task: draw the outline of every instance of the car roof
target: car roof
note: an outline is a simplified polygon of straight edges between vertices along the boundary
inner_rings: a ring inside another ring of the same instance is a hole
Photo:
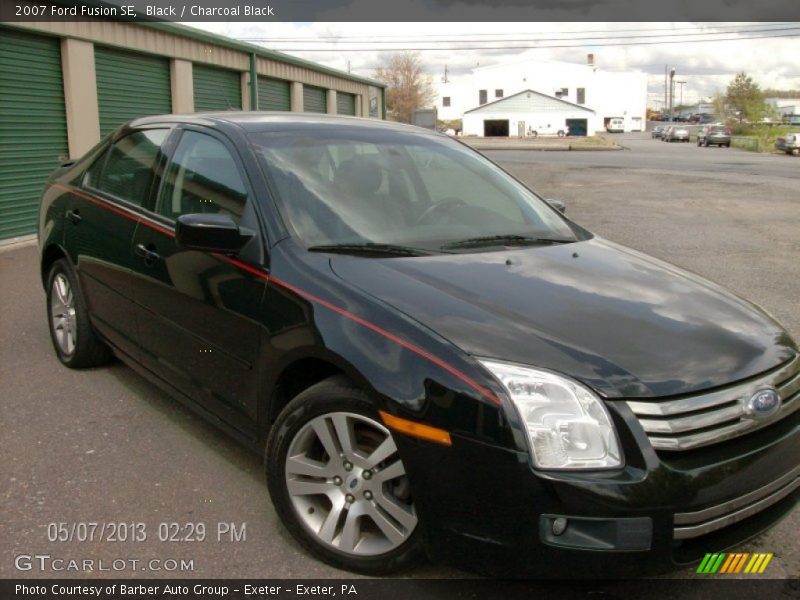
[[[299,127],[313,126],[322,127],[349,127],[391,130],[418,133],[425,133],[438,136],[443,135],[431,130],[411,125],[377,119],[313,113],[256,111],[221,111],[204,113],[154,115],[135,119],[128,123],[128,127],[139,127],[156,124],[171,123],[180,123],[213,126],[235,125],[249,132],[265,131],[273,129],[289,130],[293,124]]]

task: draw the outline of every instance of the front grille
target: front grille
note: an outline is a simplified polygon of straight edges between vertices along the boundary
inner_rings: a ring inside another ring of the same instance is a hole
[[[674,514],[674,538],[679,540],[695,538],[713,532],[748,518],[775,504],[788,496],[800,487],[800,466],[771,483],[745,495],[727,502],[695,512],[678,513]]]
[[[766,374],[738,384],[706,393],[660,401],[628,401],[627,404],[635,414],[655,449],[677,451],[705,446],[743,435],[774,423],[800,408],[800,355],[788,363]],[[756,390],[774,386],[782,400],[778,411],[766,418],[756,418],[746,413],[744,404]]]

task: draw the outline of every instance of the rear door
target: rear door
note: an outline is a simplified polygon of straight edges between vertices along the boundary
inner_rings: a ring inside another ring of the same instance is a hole
[[[162,158],[161,150],[170,132],[169,128],[158,127],[131,132],[117,140],[90,167],[85,174],[80,189],[73,190],[70,206],[66,216],[65,245],[75,265],[88,306],[92,321],[98,331],[122,351],[132,356],[137,357],[138,338],[132,298],[132,260],[131,245],[137,222],[154,192],[157,166]]]
[[[255,415],[247,412],[247,398],[253,396],[256,385],[255,369],[260,341],[259,311],[267,280],[236,265],[230,257],[182,248],[176,242],[173,234],[175,221],[181,214],[226,213],[243,226],[257,233],[260,229],[254,206],[253,190],[232,144],[222,134],[188,126],[181,130],[158,193],[151,220],[140,224],[135,233],[133,242],[136,282],[134,291],[144,364],[173,386],[234,427],[245,431],[254,427]],[[254,266],[263,262],[263,241],[258,232],[236,259]]]

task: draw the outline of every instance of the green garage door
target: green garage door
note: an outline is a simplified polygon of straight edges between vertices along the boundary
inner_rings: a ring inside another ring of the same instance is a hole
[[[171,90],[169,61],[165,59],[95,46],[95,60],[100,128],[101,137],[105,136],[125,121],[138,117],[155,114],[171,113]]]
[[[290,82],[287,81],[258,76],[258,102],[260,110],[281,111],[291,111]]]
[[[338,91],[336,96],[337,100],[337,114],[355,116],[355,95]]]
[[[221,111],[232,109],[241,110],[242,106],[241,87],[241,74],[237,71],[193,64],[193,73],[194,107],[196,112]]]
[[[304,112],[321,113],[327,113],[327,89],[304,85],[303,90],[304,108]]]
[[[58,166],[58,157],[68,155],[68,147],[59,40],[55,38],[27,35],[0,27],[0,134],[0,239],[35,233],[37,227],[39,199],[47,176]]]

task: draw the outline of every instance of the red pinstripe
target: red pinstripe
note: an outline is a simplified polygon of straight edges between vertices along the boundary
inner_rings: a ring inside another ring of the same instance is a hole
[[[290,284],[236,259],[215,252],[214,256],[231,264],[253,275],[282,287],[314,303],[324,307],[373,331],[395,343],[413,352],[454,376],[485,397],[496,405],[502,405],[501,400],[492,392],[479,384],[462,372],[429,352],[366,320],[351,312]],[[143,225],[174,239],[174,232],[162,226],[144,219],[140,215],[116,206],[99,198],[94,197],[74,188],[60,184],[52,184],[52,186],[68,192],[129,219],[137,221]]]

